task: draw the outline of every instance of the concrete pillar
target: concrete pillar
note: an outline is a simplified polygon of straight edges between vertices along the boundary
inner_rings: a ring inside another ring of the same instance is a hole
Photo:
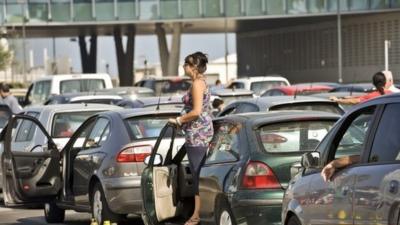
[[[79,43],[81,56],[82,70],[83,73],[96,73],[97,57],[97,36],[96,34],[92,34],[90,40],[90,48],[88,53],[87,46],[84,35],[80,35],[79,38]]]
[[[168,68],[169,52],[167,44],[166,35],[166,33],[162,23],[156,23],[155,27],[155,32],[157,36],[159,48],[160,59],[161,63],[162,73],[164,76],[168,74]]]
[[[136,31],[135,25],[131,25],[128,29],[126,34],[127,38],[126,50],[124,51],[123,47],[122,38],[122,33],[120,27],[116,27],[114,30],[114,38],[117,57],[118,73],[119,78],[120,82],[120,86],[132,86],[134,83],[134,46]]]
[[[172,39],[171,48],[169,56],[168,67],[168,75],[174,75],[174,76],[178,75],[178,71],[180,56],[181,37],[182,29],[182,23],[173,23],[172,28],[173,28]]]

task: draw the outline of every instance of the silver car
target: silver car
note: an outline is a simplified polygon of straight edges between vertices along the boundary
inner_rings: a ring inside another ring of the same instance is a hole
[[[61,152],[57,150],[53,139],[42,126],[38,120],[30,116],[19,115],[10,120],[9,125],[5,133],[5,151],[3,159],[3,168],[7,173],[5,177],[4,194],[5,205],[26,205],[30,203],[46,203],[44,212],[46,221],[50,223],[60,223],[64,220],[65,210],[70,209],[83,212],[91,212],[93,217],[101,224],[107,219],[117,223],[128,214],[140,215],[142,210],[142,201],[140,192],[141,182],[141,174],[144,167],[144,160],[151,152],[160,131],[171,117],[179,116],[180,110],[174,109],[167,110],[141,109],[127,109],[125,110],[101,112],[87,119],[74,134]],[[47,141],[46,143],[41,142],[30,150],[22,152],[13,148],[10,142],[12,138],[12,126],[19,122],[31,122],[36,124]],[[176,151],[185,142],[181,136],[174,141]],[[169,146],[168,139],[161,143],[161,151],[167,151]],[[36,153],[35,148],[43,150]]]
[[[41,123],[52,138],[59,150],[63,148],[76,129],[89,117],[96,113],[104,111],[121,109],[120,107],[100,104],[65,104],[63,105],[41,106],[36,106],[25,108],[22,113],[22,114],[31,116],[37,119]],[[29,151],[36,152],[43,152],[43,147],[46,137],[42,132],[37,132],[37,127],[30,121],[23,121],[22,123],[16,124],[10,142],[12,151],[21,151],[25,152]],[[3,174],[0,160],[0,188],[2,190]],[[0,157],[3,152],[3,137],[0,140]]]

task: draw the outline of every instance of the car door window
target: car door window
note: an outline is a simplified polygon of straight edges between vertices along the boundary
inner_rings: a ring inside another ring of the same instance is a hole
[[[341,138],[338,143],[335,154],[335,159],[343,156],[354,155],[360,155],[365,143],[367,135],[371,125],[373,116],[375,111],[375,106],[363,110],[359,112],[356,112],[354,116],[350,116],[349,125]]]
[[[400,116],[399,118],[400,110],[400,104],[390,104],[386,106],[379,123],[374,139],[371,151],[369,158],[369,162],[387,162],[400,161],[400,140],[399,136],[400,132]]]
[[[239,133],[241,129],[241,125],[236,123],[219,122],[214,124],[214,128],[215,132],[212,141],[210,142],[210,146],[206,162],[208,164],[230,162],[238,160],[240,152],[239,151]]]
[[[36,83],[35,83],[33,87],[32,95],[32,99],[30,99],[32,102],[32,104],[37,104],[46,101],[50,94],[51,82],[52,81],[40,81]]]
[[[96,148],[101,147],[101,146],[106,140],[108,136],[109,132],[109,123],[108,119],[104,118],[99,118],[91,131],[88,137],[85,141],[84,147],[85,149]]]
[[[33,121],[27,120],[18,120],[17,123],[18,130],[16,135],[15,138],[15,142],[26,142],[31,141],[36,130],[37,125],[32,122]],[[25,114],[33,117],[38,118],[39,114],[38,112],[28,112]]]

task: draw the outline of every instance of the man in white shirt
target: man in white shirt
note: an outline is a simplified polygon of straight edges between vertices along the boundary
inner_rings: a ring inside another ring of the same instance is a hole
[[[392,93],[396,93],[400,92],[400,89],[399,89],[394,86],[394,82],[392,72],[390,71],[383,71],[381,72],[385,75],[386,81],[386,85],[385,83],[386,88],[392,92]]]

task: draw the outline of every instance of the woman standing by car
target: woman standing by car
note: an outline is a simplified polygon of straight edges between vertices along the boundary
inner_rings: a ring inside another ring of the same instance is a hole
[[[190,77],[192,81],[192,86],[183,97],[184,107],[184,114],[181,116],[169,121],[170,122],[179,125],[185,133],[185,147],[189,161],[193,176],[193,185],[195,189],[195,205],[193,214],[189,220],[184,225],[196,225],[200,223],[200,217],[199,176],[201,168],[204,164],[209,143],[211,141],[213,134],[213,130],[210,103],[210,92],[206,82],[204,72],[206,72],[208,60],[206,55],[200,52],[196,52],[186,57],[183,67],[186,75]]]

